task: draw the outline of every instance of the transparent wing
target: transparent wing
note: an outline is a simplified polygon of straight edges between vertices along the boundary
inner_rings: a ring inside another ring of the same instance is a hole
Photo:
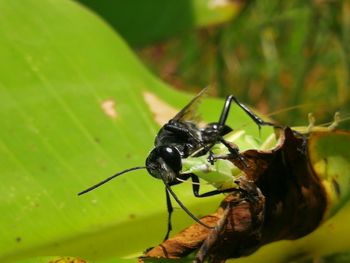
[[[200,118],[200,117],[197,111],[199,106],[201,103],[207,92],[208,88],[209,87],[206,87],[195,96],[180,112],[176,114],[176,116],[171,119],[177,121],[181,122],[186,121],[199,122]]]

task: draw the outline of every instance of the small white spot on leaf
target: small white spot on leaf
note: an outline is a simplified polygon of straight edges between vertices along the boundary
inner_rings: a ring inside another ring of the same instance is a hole
[[[101,106],[102,109],[107,116],[113,119],[116,119],[118,115],[116,109],[116,104],[114,100],[112,99],[109,99],[102,101]]]

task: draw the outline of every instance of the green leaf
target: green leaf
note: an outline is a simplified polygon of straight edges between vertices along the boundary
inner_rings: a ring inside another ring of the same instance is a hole
[[[4,262],[31,257],[53,255],[77,255],[82,258],[93,259],[115,258],[139,255],[143,250],[160,242],[166,230],[166,216],[164,186],[143,171],[136,171],[120,178],[89,194],[78,197],[77,193],[114,173],[130,167],[143,164],[159,127],[149,106],[145,101],[145,91],[154,94],[162,101],[179,109],[187,103],[191,97],[170,89],[145,69],[115,32],[96,16],[75,2],[69,1],[4,1],[0,2],[0,56],[2,60],[0,67],[0,169],[1,173],[0,222],[2,229],[0,236],[0,261]],[[184,184],[174,188],[183,202],[198,216],[212,212],[219,202],[219,198],[195,199],[190,190],[190,185]],[[206,119],[217,120],[223,103],[219,100],[209,99],[203,105],[203,114]],[[177,209],[174,218],[175,232],[193,222],[182,210]],[[234,111],[230,118],[237,127],[250,121],[241,111]],[[164,112],[163,105],[153,104],[153,111]]]
[[[171,37],[184,31],[190,30],[198,26],[203,27],[225,22],[233,18],[241,8],[242,3],[226,1],[206,0],[174,0],[130,1],[116,0],[112,1],[104,0],[97,1],[93,0],[78,0],[80,2],[96,12],[102,17],[126,39],[128,43],[134,46],[141,46]]]

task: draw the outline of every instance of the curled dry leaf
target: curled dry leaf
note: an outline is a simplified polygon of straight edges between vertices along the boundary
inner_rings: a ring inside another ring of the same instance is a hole
[[[322,221],[328,208],[327,197],[327,192],[319,177],[315,174],[308,160],[307,147],[307,138],[302,136],[296,136],[290,128],[280,130],[279,143],[275,148],[269,151],[249,150],[243,153],[248,165],[243,166],[241,161],[231,160],[242,170],[242,174],[238,180],[239,189],[227,195],[216,212],[201,219],[202,222],[215,227],[211,230],[196,223],[146,253],[143,258],[181,258],[198,249],[194,262],[202,262],[206,260],[213,262],[222,262],[229,258],[235,258],[252,253],[260,247],[265,244],[284,239],[293,240],[306,235],[316,229]]]

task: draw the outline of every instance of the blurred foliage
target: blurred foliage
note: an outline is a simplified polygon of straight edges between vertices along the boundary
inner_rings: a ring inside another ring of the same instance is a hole
[[[346,263],[350,262],[350,253],[348,252],[346,253],[339,253],[328,256],[323,258],[323,263]]]
[[[330,263],[346,263],[350,262],[350,253],[348,252],[344,252],[346,253],[337,253],[330,255],[327,256],[310,259],[310,258],[303,260],[298,260],[290,262],[289,263]]]
[[[318,123],[330,120],[335,111],[341,110],[342,116],[350,115],[349,71],[350,67],[350,1],[317,0],[309,1],[298,0],[288,1],[263,1],[247,1],[238,16],[226,25],[213,27],[189,33],[162,43],[139,50],[139,54],[153,71],[171,84],[184,89],[198,90],[210,84],[215,84],[218,96],[234,94],[242,101],[254,106],[262,112],[267,113],[290,107],[297,107],[297,110],[287,111],[274,117],[283,124],[294,125],[305,125],[307,113],[311,111],[315,113]]]
[[[185,32],[196,27],[202,27],[216,24],[224,22],[232,18],[240,9],[241,5],[240,1],[195,0],[151,0],[145,1],[131,0],[127,1],[121,0],[77,0],[97,13],[101,17],[107,21],[131,46],[138,47],[171,37],[181,32]]]

